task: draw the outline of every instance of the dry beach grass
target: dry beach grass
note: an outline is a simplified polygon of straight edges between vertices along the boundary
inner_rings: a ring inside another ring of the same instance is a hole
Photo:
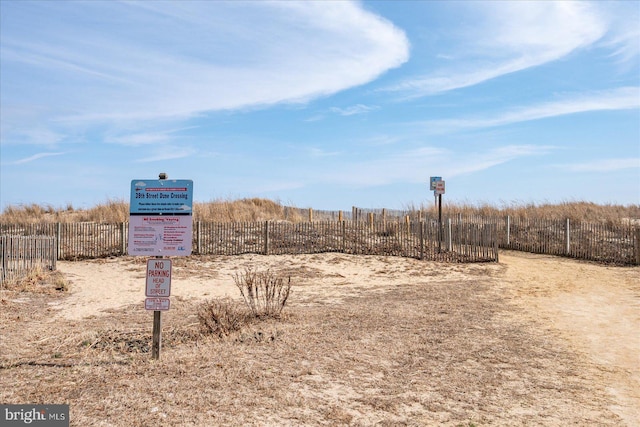
[[[568,218],[573,222],[585,221],[592,222],[617,223],[630,220],[640,221],[640,205],[603,205],[585,201],[569,201],[557,204],[522,202],[504,202],[499,206],[484,203],[450,203],[445,200],[443,204],[443,213],[444,217],[459,215],[479,215],[487,217],[504,217],[508,215],[515,218],[543,218],[549,220],[563,220]],[[129,219],[129,202],[124,200],[107,200],[107,201],[87,209],[74,208],[71,203],[62,208],[49,205],[40,205],[36,204],[15,206],[7,206],[0,214],[0,223],[10,224],[76,222],[121,223]],[[277,220],[288,220],[293,222],[306,221],[309,217],[299,213],[297,208],[290,209],[278,201],[259,198],[248,198],[236,200],[219,199],[208,202],[194,202],[194,220],[208,222],[235,222]],[[410,205],[403,210],[412,211],[421,210],[435,216],[437,212],[432,204]]]
[[[318,255],[281,256],[193,257],[175,259],[171,309],[163,315],[163,347],[160,361],[150,359],[152,315],[143,309],[145,260],[128,257],[78,262],[61,262],[58,269],[68,284],[68,291],[3,290],[0,323],[0,401],[7,403],[70,403],[72,425],[150,426],[155,425],[446,425],[450,426],[513,425],[637,425],[640,420],[639,336],[640,308],[639,268],[610,267],[554,257],[502,252],[500,264],[442,264],[402,258],[374,256],[357,257],[330,253]],[[291,294],[280,319],[246,320],[240,329],[223,337],[204,333],[197,314],[204,300],[226,299],[243,304],[232,275],[248,268],[277,271],[292,278]],[[44,280],[42,288],[56,287]]]

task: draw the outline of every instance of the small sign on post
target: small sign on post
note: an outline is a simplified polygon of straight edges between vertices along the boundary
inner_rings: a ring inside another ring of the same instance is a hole
[[[439,181],[437,181],[434,189],[435,193],[433,194],[437,195],[440,195],[445,194],[445,181],[441,180]]]
[[[435,176],[431,176],[433,177],[430,177],[430,190],[432,191],[436,190],[436,184],[437,182],[442,180],[442,177]]]
[[[153,311],[165,311],[169,310],[170,306],[170,298],[166,297],[161,297],[157,298],[145,298],[145,309]]]
[[[161,259],[151,259],[147,260],[146,291],[146,297],[170,297],[171,283],[172,263],[170,259],[159,258]]]

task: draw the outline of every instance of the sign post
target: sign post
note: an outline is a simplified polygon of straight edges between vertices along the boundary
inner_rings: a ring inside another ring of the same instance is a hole
[[[159,359],[161,348],[161,312],[170,309],[171,270],[172,262],[164,256],[186,256],[191,254],[192,242],[193,180],[168,180],[165,173],[159,173],[159,180],[131,180],[130,214],[128,244],[128,254],[133,255],[155,256],[147,262],[145,310],[154,310],[152,346],[152,359]]]
[[[437,200],[438,216],[439,231],[438,242],[438,251],[441,252],[441,248],[443,237],[442,211],[442,196],[445,192],[445,181],[440,177],[430,177],[430,189],[434,191],[434,196]]]

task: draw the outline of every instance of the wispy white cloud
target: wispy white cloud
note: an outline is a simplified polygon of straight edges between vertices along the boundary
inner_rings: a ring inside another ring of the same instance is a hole
[[[640,169],[640,158],[618,158],[614,159],[601,159],[601,160],[583,163],[558,165],[554,167],[573,172],[608,172],[626,169]]]
[[[191,156],[195,154],[196,150],[190,147],[177,147],[168,145],[164,145],[160,147],[154,147],[154,150],[147,151],[149,155],[145,157],[136,159],[136,163],[146,163],[162,161],[183,158]]]
[[[338,114],[344,116],[349,116],[359,114],[367,113],[379,109],[379,106],[369,106],[362,104],[358,104],[353,106],[345,108],[331,107],[330,111]]]
[[[2,109],[9,111],[12,105],[27,99],[37,105],[56,105],[44,123],[59,132],[83,126],[100,126],[161,119],[183,119],[204,112],[262,106],[285,102],[302,102],[369,82],[388,70],[402,65],[409,57],[409,43],[404,33],[387,20],[365,10],[358,2],[91,2],[77,3],[55,2],[13,2],[3,6],[2,50],[3,74],[11,73],[11,85],[2,84]],[[3,134],[3,144],[18,142],[19,128]],[[3,125],[15,122],[11,114],[3,114]]]
[[[128,146],[139,146],[143,145],[168,143],[176,140],[178,132],[180,132],[190,128],[186,127],[180,128],[142,132],[133,131],[131,132],[125,129],[121,130],[119,134],[106,136],[104,140],[105,142]]]
[[[11,163],[12,164],[16,165],[28,163],[44,158],[48,157],[55,156],[63,155],[65,153],[61,152],[50,152],[46,153],[39,153],[23,159],[17,160]]]
[[[349,163],[343,166],[335,166],[338,170],[344,166],[344,170],[325,175],[322,179],[328,182],[338,182],[358,187],[368,187],[402,182],[411,183],[418,183],[425,182],[428,177],[425,171],[438,171],[444,176],[451,178],[462,175],[476,173],[517,159],[548,154],[556,148],[552,146],[518,145],[509,145],[484,151],[461,153],[438,147],[424,147],[416,149],[408,150],[363,161]]]
[[[478,2],[456,3],[456,7],[470,7],[476,16],[477,24],[474,29],[462,34],[462,42],[450,52],[440,53],[438,58],[448,58],[447,67],[433,70],[425,75],[405,80],[384,90],[401,92],[408,98],[423,96],[470,86],[504,75],[540,65],[561,58],[574,51],[591,45],[605,35],[609,24],[602,12],[594,4],[585,2]]]
[[[563,97],[555,101],[525,107],[517,108],[492,116],[469,118],[425,121],[423,124],[432,132],[437,133],[453,132],[474,129],[502,126],[520,122],[535,120],[565,115],[594,111],[635,109],[640,108],[640,87],[624,87],[607,91],[599,91]]]
[[[322,114],[315,114],[303,120],[306,122],[315,122],[323,120],[326,117]]]
[[[600,2],[598,5],[606,15],[610,24],[607,35],[600,41],[600,45],[611,50],[611,56],[617,59],[619,63],[625,67],[629,66],[631,62],[637,61],[640,56],[640,27],[638,24],[640,21],[640,9],[637,2]]]
[[[459,161],[451,162],[449,166],[445,166],[446,176],[454,177],[478,172],[521,158],[544,155],[549,153],[557,148],[552,146],[522,145],[509,145],[490,150],[483,153],[478,153],[473,156],[465,156],[460,158]]]

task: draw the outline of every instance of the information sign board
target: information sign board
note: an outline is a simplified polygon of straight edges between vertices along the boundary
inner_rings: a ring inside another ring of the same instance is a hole
[[[436,191],[436,182],[441,181],[442,181],[442,177],[441,177],[434,176],[430,177],[430,190],[434,191],[435,189]]]
[[[436,184],[434,192],[435,195],[440,195],[445,194],[445,181],[439,180],[441,181],[437,181]]]
[[[128,253],[132,255],[155,256],[186,256],[191,254],[193,229],[192,219],[193,205],[193,180],[147,180],[139,179],[131,181],[130,216],[128,240]]]
[[[147,262],[146,289],[146,297],[170,297],[172,265],[170,259],[149,259]]]

